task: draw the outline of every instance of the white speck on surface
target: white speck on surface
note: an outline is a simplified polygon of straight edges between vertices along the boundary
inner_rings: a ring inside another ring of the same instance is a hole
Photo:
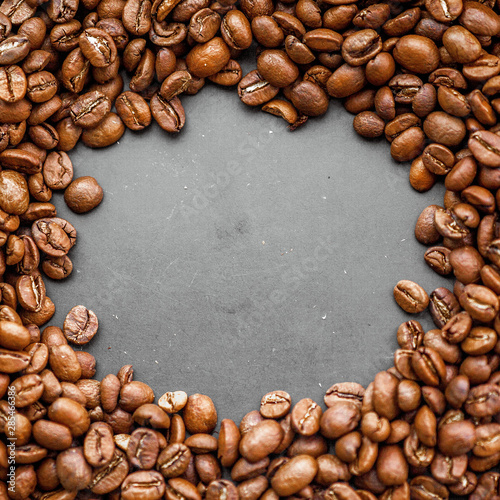
[[[345,268],[344,270],[343,270],[346,275],[347,273],[346,269]]]
[[[317,384],[321,387],[322,387],[322,384],[321,383]]]
[[[327,316],[325,313],[321,318],[323,319],[321,320],[325,320]]]
[[[159,363],[156,359],[155,362],[156,364],[160,364]]]
[[[323,196],[322,199],[326,200],[326,196]]]
[[[269,133],[270,134],[272,134],[274,132],[270,130]]]
[[[127,354],[126,350],[125,352],[124,350],[124,354]]]
[[[401,239],[403,240],[399,240],[402,242],[406,241],[406,238]]]

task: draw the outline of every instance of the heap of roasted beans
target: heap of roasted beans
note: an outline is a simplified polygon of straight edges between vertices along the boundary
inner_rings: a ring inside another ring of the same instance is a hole
[[[0,5],[0,360],[0,499],[67,500],[79,499],[256,500],[300,499],[331,500],[444,500],[458,496],[487,500],[500,499],[500,215],[500,126],[496,123],[500,106],[500,22],[496,1],[428,0],[378,3],[347,0],[240,0],[64,0],[3,0]],[[44,326],[56,310],[47,294],[43,276],[60,280],[72,272],[69,252],[77,240],[73,224],[57,216],[51,193],[63,189],[65,202],[77,214],[94,209],[104,194],[94,177],[76,177],[68,153],[80,141],[92,148],[114,144],[127,128],[137,131],[148,127],[154,119],[166,132],[179,133],[186,119],[180,96],[195,94],[208,83],[235,87],[242,102],[283,118],[292,130],[327,111],[330,97],[344,99],[344,107],[354,115],[354,130],[366,138],[386,137],[395,161],[411,161],[410,183],[418,192],[430,189],[440,179],[447,189],[442,205],[430,205],[419,216],[414,235],[426,246],[425,261],[439,274],[456,276],[453,291],[441,286],[429,295],[416,283],[402,279],[393,290],[397,304],[410,313],[430,312],[436,328],[425,332],[417,320],[406,321],[398,329],[394,366],[380,372],[366,389],[355,383],[334,384],[326,393],[323,406],[307,398],[293,403],[288,393],[278,390],[263,396],[259,409],[246,414],[239,425],[226,418],[219,423],[214,404],[208,396],[171,390],[157,400],[150,386],[134,379],[131,365],[98,381],[94,379],[96,360],[91,354],[70,347],[86,345],[98,331],[97,315],[80,305],[70,310],[62,327]],[[245,50],[255,50],[256,69],[243,76],[238,59]]]

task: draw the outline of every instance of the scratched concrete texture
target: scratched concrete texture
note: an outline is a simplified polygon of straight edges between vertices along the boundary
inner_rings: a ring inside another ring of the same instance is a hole
[[[291,133],[281,119],[244,106],[233,91],[208,86],[197,96],[181,98],[187,114],[186,127],[174,138],[154,125],[141,134],[127,131],[118,144],[103,150],[91,150],[80,144],[71,155],[76,175],[96,176],[105,191],[103,203],[91,213],[79,216],[68,211],[60,194],[54,197],[60,215],[76,225],[79,241],[70,254],[75,266],[71,278],[61,283],[47,282],[48,292],[58,307],[51,324],[61,325],[72,306],[83,303],[99,317],[99,332],[86,349],[97,357],[99,378],[125,364],[134,365],[136,378],[150,384],[158,397],[166,391],[181,390],[208,394],[214,399],[220,418],[240,419],[247,412],[258,407],[261,396],[274,388],[289,391],[294,401],[308,396],[321,404],[327,387],[339,381],[357,381],[367,386],[377,372],[391,366],[398,324],[410,318],[393,301],[392,290],[398,279],[417,280],[429,293],[438,286],[452,287],[452,282],[433,273],[423,261],[424,247],[413,238],[414,223],[422,209],[430,203],[442,203],[442,185],[423,195],[413,191],[408,182],[409,166],[392,162],[386,140],[366,141],[352,131],[352,118],[339,103],[332,102],[328,114]],[[428,329],[433,324],[426,313],[415,317]]]

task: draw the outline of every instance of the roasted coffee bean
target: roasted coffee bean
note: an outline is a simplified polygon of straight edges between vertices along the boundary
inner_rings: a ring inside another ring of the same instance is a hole
[[[221,37],[215,37],[205,43],[197,46],[192,49],[186,57],[186,61],[189,71],[194,75],[201,78],[207,77],[216,74],[226,66],[230,58],[230,50]]]
[[[63,328],[66,339],[71,342],[78,345],[83,345],[89,342],[94,337],[97,332],[98,326],[98,321],[94,312],[82,306],[74,306],[68,314],[65,319]]]
[[[429,298],[426,292],[417,284],[408,280],[403,280],[398,283],[394,289],[394,298],[400,307],[407,312],[418,313],[426,309],[429,303]]]
[[[148,126],[151,122],[151,111],[145,100],[138,94],[128,91],[119,95],[115,103],[118,114],[126,126],[132,130],[141,130]]]
[[[101,187],[93,177],[87,176],[80,177],[72,181],[65,191],[64,198],[66,203],[71,210],[77,213],[85,213],[93,209],[100,204],[103,198],[103,191]]]
[[[412,366],[419,379],[423,381],[426,385],[435,386],[439,385],[445,377],[446,368],[443,360],[439,353],[431,348],[425,347],[421,347],[415,351],[412,357]]]
[[[489,167],[496,167],[500,166],[500,141],[497,135],[487,131],[476,131],[470,137],[468,143],[468,147],[476,159],[483,164]]]
[[[105,95],[98,91],[93,91],[82,95],[74,102],[70,108],[70,115],[76,125],[85,129],[91,129],[98,125],[111,109],[111,104],[109,99]]]
[[[90,147],[97,148],[106,147],[118,141],[124,133],[125,128],[119,116],[112,112],[109,112],[97,126],[91,129],[84,130],[81,137],[83,142]]]
[[[97,28],[86,28],[79,37],[79,46],[83,54],[89,61],[92,66],[99,67],[106,67],[113,63],[117,55],[117,51],[115,43],[111,36],[104,30]]]
[[[262,52],[259,56],[257,62],[257,70],[263,78],[273,86],[280,88],[288,86],[296,80],[299,75],[299,72],[297,67],[283,51],[273,49],[269,49]]]
[[[160,94],[155,94],[150,105],[153,118],[156,120],[160,127],[168,132],[179,132],[184,125],[185,121],[185,116],[184,109],[179,99],[176,97],[169,101],[165,100]]]
[[[261,76],[257,70],[254,70],[241,79],[238,85],[238,94],[241,100],[246,104],[252,106],[259,106],[269,101],[275,97],[280,89],[272,85]]]
[[[354,130],[360,135],[367,138],[373,138],[381,136],[384,132],[385,124],[383,120],[375,113],[371,111],[363,111],[357,115],[354,119],[353,124]]]

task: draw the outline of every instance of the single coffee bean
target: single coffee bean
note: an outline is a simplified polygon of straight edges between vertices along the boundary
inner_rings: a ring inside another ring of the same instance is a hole
[[[76,125],[85,129],[90,129],[96,127],[109,112],[111,109],[111,102],[105,95],[98,91],[93,91],[82,95],[74,102],[70,108],[70,115]]]
[[[426,292],[417,284],[408,280],[402,280],[394,287],[394,296],[396,301],[401,308],[407,312],[414,313],[419,313],[426,309],[429,303],[429,298]]]
[[[405,35],[397,43],[393,52],[394,59],[406,69],[414,72],[418,74],[426,74],[430,73],[436,69],[439,63],[439,53],[437,47],[433,41],[427,38],[417,35]]]
[[[83,54],[89,61],[92,66],[99,67],[106,67],[113,63],[117,56],[117,49],[113,38],[104,30],[97,28],[86,28],[79,37],[79,46]]]
[[[273,420],[264,420],[254,427],[243,436],[239,444],[239,450],[242,456],[252,464],[266,457],[275,450],[280,443],[283,437],[283,430],[279,423]]]
[[[71,342],[78,345],[83,345],[89,342],[94,337],[97,332],[98,326],[98,320],[94,312],[82,306],[74,306],[68,314],[65,319],[63,328],[66,339]]]
[[[216,74],[226,66],[230,58],[230,50],[221,37],[215,37],[205,43],[195,46],[186,57],[186,61],[189,72],[198,77],[203,78]]]
[[[489,167],[496,167],[500,166],[500,138],[494,133],[486,131],[476,131],[470,137],[468,143],[469,148],[476,159],[483,164]]]
[[[259,106],[269,101],[275,97],[279,91],[277,87],[272,85],[261,76],[257,70],[252,71],[242,78],[238,85],[238,94],[241,100],[246,104],[252,106]]]
[[[280,88],[288,86],[298,78],[299,74],[298,68],[283,51],[274,49],[269,49],[262,52],[257,59],[257,69],[261,76],[273,86]]]
[[[84,130],[81,137],[83,142],[90,147],[97,148],[106,147],[118,141],[126,130],[119,116],[112,112],[109,112],[97,126],[91,129]]]
[[[354,119],[353,124],[354,130],[360,135],[367,138],[371,138],[380,137],[384,132],[385,124],[383,120],[375,113],[371,111],[363,111],[357,115]]]
[[[77,213],[85,213],[93,209],[100,204],[103,198],[103,191],[101,187],[93,177],[87,176],[74,179],[65,190],[64,197],[66,203],[71,210]]]
[[[382,49],[382,40],[378,33],[373,29],[364,29],[346,37],[342,45],[342,55],[345,61],[352,66],[360,66],[365,64],[376,56]]]
[[[199,394],[194,394],[189,397],[183,411],[183,416],[186,428],[191,434],[200,433],[211,433],[215,427],[217,420],[217,413],[214,405],[211,399],[207,396]]]
[[[289,496],[295,494],[310,483],[313,479],[318,471],[318,466],[317,462],[314,458],[307,455],[298,455],[279,467],[271,480],[272,487],[277,494],[281,496]]]

